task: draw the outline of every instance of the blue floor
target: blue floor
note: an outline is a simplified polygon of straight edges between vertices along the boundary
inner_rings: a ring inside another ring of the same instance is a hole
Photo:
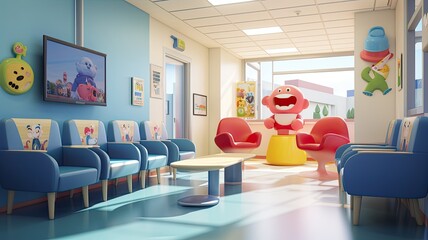
[[[176,204],[179,198],[195,194],[205,194],[207,190],[207,173],[179,172],[175,182],[167,172],[163,174],[160,185],[155,184],[155,177],[150,177],[147,188],[142,191],[134,180],[134,192],[128,195],[126,183],[120,183],[115,189],[112,185],[109,190],[109,201],[101,202],[101,192],[97,189],[90,191],[90,208],[83,209],[81,194],[77,194],[71,199],[67,197],[57,199],[56,208],[56,220],[49,221],[47,215],[47,204],[43,203],[14,210],[12,215],[0,214],[0,240],[10,239],[17,240],[29,239],[33,240],[46,239],[116,239],[166,239],[237,240],[241,239],[250,240],[280,239],[301,240],[336,240],[359,239],[363,240],[428,239],[427,228],[418,226],[407,210],[394,200],[375,198],[363,198],[360,226],[352,226],[349,206],[342,207],[339,202],[337,181],[323,182],[298,176],[299,172],[315,169],[317,165],[310,163],[304,166],[282,167],[265,165],[263,160],[252,160],[245,163],[246,169],[243,174],[244,181],[242,185],[221,185],[221,196],[219,205],[208,208],[200,208],[182,207]]]

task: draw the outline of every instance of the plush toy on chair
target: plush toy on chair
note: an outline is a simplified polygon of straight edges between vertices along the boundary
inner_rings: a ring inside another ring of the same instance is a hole
[[[302,174],[303,176],[323,180],[333,180],[339,178],[336,172],[328,172],[325,167],[326,163],[334,161],[335,153],[338,148],[343,145],[349,143],[349,136],[346,122],[340,117],[326,117],[317,121],[309,134],[303,133],[298,133],[296,136],[296,141],[298,148],[305,151],[313,157],[318,163],[318,167],[316,171],[312,172],[306,172]]]

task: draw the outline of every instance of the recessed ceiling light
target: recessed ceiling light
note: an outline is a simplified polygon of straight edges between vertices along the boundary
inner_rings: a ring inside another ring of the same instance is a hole
[[[267,49],[266,52],[270,54],[283,53],[290,53],[297,52],[299,51],[295,48],[282,48],[280,49]]]
[[[283,32],[281,28],[279,27],[266,27],[268,28],[263,28],[249,29],[243,30],[244,33],[248,35],[260,35],[265,34],[278,33]]]
[[[239,3],[244,2],[255,1],[253,0],[208,0],[211,4],[215,6],[218,5],[230,4],[235,3]]]

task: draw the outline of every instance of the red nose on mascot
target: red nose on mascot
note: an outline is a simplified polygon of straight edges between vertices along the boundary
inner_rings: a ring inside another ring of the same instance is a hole
[[[303,121],[299,113],[305,109],[309,106],[309,101],[305,99],[301,91],[297,87],[290,85],[285,85],[275,89],[270,96],[265,96],[262,100],[262,104],[268,107],[273,114],[270,118],[264,120],[265,127],[269,129],[273,128],[277,130],[279,135],[283,135],[288,134],[289,130],[297,131],[303,127]]]

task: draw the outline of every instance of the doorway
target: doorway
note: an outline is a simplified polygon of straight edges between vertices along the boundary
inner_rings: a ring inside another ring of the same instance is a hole
[[[187,116],[188,116],[188,101],[187,87],[188,77],[187,71],[189,63],[184,62],[170,56],[166,55],[165,60],[165,108],[165,123],[166,129],[170,138],[188,138],[189,135],[188,130]]]

